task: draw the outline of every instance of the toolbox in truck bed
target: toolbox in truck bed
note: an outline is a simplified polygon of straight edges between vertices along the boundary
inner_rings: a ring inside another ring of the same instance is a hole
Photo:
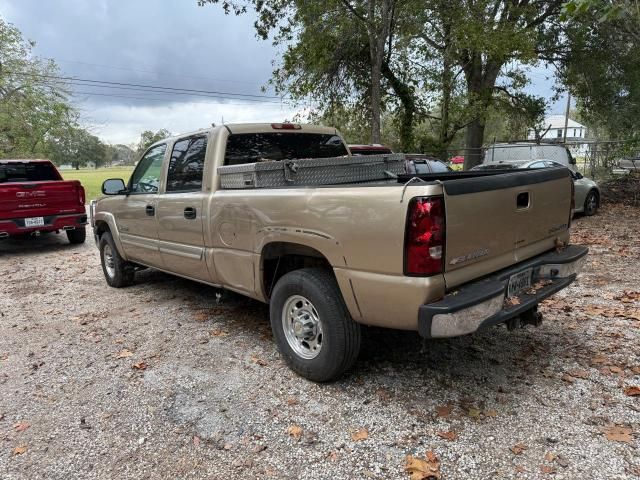
[[[324,185],[357,183],[383,180],[393,178],[406,172],[404,154],[386,154],[384,155],[331,157],[327,158],[297,159],[260,162],[218,167],[218,172],[222,189],[231,189],[272,188],[276,187]]]

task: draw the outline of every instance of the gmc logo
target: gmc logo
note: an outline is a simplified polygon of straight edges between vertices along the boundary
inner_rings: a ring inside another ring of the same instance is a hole
[[[34,191],[30,192],[17,192],[16,195],[17,198],[41,198],[46,196],[46,192],[44,191]]]

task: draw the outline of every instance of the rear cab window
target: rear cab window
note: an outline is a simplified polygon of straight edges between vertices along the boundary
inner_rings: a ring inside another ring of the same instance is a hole
[[[305,133],[295,133],[269,132],[263,133],[231,134],[227,141],[224,165],[238,165],[263,161],[314,158],[338,157],[350,155],[340,136],[331,134]]]
[[[188,138],[179,140],[174,144],[169,163],[167,177],[166,193],[171,193],[200,191],[202,187],[207,141],[207,136],[195,136]]]
[[[52,181],[63,180],[51,162],[9,162],[7,163],[0,163],[0,183],[25,182]]]

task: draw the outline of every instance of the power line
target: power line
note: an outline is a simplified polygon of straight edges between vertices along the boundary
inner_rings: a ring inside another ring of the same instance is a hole
[[[77,77],[70,77],[51,75],[40,74],[25,72],[6,71],[5,73],[20,76],[27,76],[45,78],[64,81],[69,81],[84,82],[88,84],[103,85],[134,87],[138,87],[160,91],[171,92],[184,92],[194,94],[207,94],[231,96],[256,98],[261,99],[280,99],[282,97],[265,95],[245,94],[232,92],[214,91],[193,89],[140,84],[124,82],[116,82],[103,80],[89,79],[85,79]]]
[[[167,103],[167,99],[159,98],[154,98],[146,96],[142,96],[122,95],[105,93],[93,92],[82,92],[74,91],[73,94],[74,96],[78,95],[99,96],[132,99],[148,101],[154,101]],[[222,104],[239,105],[251,105],[255,107],[256,103],[244,103],[229,101]],[[286,104],[274,102],[258,102],[258,105],[286,105]],[[194,102],[199,103],[212,104],[212,102]]]

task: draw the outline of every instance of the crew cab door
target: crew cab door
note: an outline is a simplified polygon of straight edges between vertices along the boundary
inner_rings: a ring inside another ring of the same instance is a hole
[[[162,266],[158,245],[158,230],[156,214],[158,193],[160,188],[162,166],[167,146],[163,144],[150,148],[140,160],[129,181],[128,188],[128,194],[120,198],[113,212],[116,219],[120,237],[126,255],[129,260],[136,261],[149,266]]]
[[[211,279],[207,267],[204,253],[203,208],[205,194],[202,190],[207,142],[207,135],[199,135],[177,140],[174,144],[169,159],[164,192],[159,195],[157,213],[158,220],[159,250],[164,266],[168,271],[191,278],[208,281]]]

